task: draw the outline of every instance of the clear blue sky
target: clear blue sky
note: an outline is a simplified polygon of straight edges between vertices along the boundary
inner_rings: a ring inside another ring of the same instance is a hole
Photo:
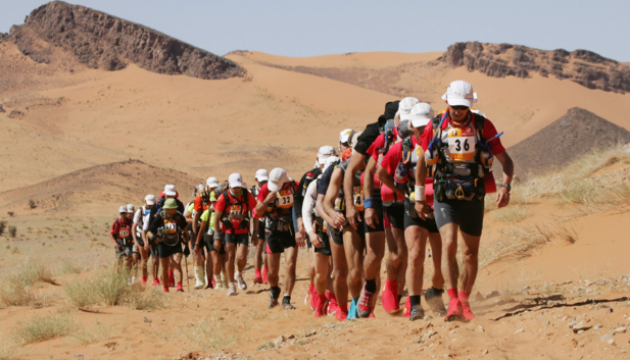
[[[619,61],[630,62],[630,27],[628,17],[630,13],[630,0],[573,1],[531,0],[527,1],[495,0],[457,0],[443,1],[397,0],[382,1],[362,0],[339,1],[331,0],[312,1],[298,0],[187,0],[74,0],[69,2],[90,7],[152,28],[206,50],[222,55],[233,50],[255,50],[284,56],[308,56],[352,52],[385,51],[416,52],[443,51],[452,43],[466,41],[519,44],[547,50],[561,48],[569,50],[586,49]],[[12,24],[20,24],[31,11],[46,2],[39,0],[0,0],[0,32],[8,32]]]

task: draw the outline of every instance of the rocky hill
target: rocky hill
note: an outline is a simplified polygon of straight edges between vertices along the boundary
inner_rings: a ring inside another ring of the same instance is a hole
[[[50,63],[59,48],[74,55],[78,61],[90,68],[102,68],[106,70],[118,70],[124,68],[128,62],[132,62],[145,69],[162,74],[180,74],[203,79],[223,79],[246,75],[246,70],[232,61],[193,46],[141,25],[112,16],[108,14],[78,5],[73,5],[60,1],[53,1],[36,9],[27,16],[24,25],[16,25],[11,28],[10,37],[23,53],[39,63]]]
[[[630,131],[616,125],[584,109],[575,107],[571,109],[563,116],[554,122],[528,138],[507,149],[508,153],[513,159],[517,167],[517,174],[540,174],[550,171],[558,170],[569,164],[577,157],[595,149],[599,149],[615,145],[619,143],[630,143]]]
[[[499,77],[514,76],[527,79],[534,72],[546,77],[551,75],[561,79],[569,79],[588,88],[623,93],[630,91],[630,67],[586,50],[576,50],[571,52],[561,49],[550,51],[540,50],[518,45],[504,44],[484,44],[477,42],[469,42],[452,44],[445,53],[438,60],[452,67],[466,66],[469,71],[478,71],[492,77]]]
[[[196,185],[204,180],[179,171],[152,166],[138,160],[129,160],[99,165],[76,171],[30,186],[18,188],[0,193],[0,206],[4,209],[20,212],[28,208],[31,201],[35,210],[45,210],[57,208],[65,208],[74,209],[96,201],[104,201],[120,203],[137,202],[141,201],[148,192],[158,196],[166,183],[175,184],[182,198],[188,199]]]

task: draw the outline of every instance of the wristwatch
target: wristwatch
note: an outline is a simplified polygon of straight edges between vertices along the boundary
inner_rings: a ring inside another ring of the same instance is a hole
[[[501,187],[505,187],[508,191],[508,194],[511,190],[511,185],[509,184],[502,184]]]

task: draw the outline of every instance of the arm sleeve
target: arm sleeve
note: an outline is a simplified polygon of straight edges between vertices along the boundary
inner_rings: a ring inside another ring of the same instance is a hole
[[[148,228],[148,231],[152,232],[155,235],[157,233],[157,229],[159,228],[162,223],[162,219],[161,214],[157,214],[151,223]]]
[[[367,125],[365,129],[359,137],[358,142],[353,149],[366,157],[368,155],[367,151],[372,144],[380,134],[378,122]]]
[[[226,205],[224,197],[222,193],[217,200],[214,205],[215,210],[219,212],[223,212],[225,208]]]
[[[423,134],[421,135],[420,144],[422,148],[423,149],[427,149],[430,142],[433,136],[433,130],[432,126],[427,125],[424,130]]]
[[[118,220],[115,220],[111,227],[110,234],[113,235],[117,234],[119,229]]]
[[[398,143],[391,147],[391,148],[383,159],[380,166],[386,169],[389,174],[393,176],[396,173],[396,169],[401,159],[401,143]]]
[[[295,217],[298,218],[302,217],[302,206],[304,199],[304,194],[306,191],[306,182],[309,175],[312,177],[312,172],[310,171],[303,175],[300,181],[296,192],[294,198],[294,207]]]
[[[248,208],[251,209],[252,217],[258,217],[255,211],[255,208],[257,204],[256,198],[250,193],[248,196]]]
[[[204,211],[203,210],[203,208],[201,198],[198,194],[195,198],[194,203],[194,210],[198,212]]]
[[[307,188],[302,207],[302,216],[304,227],[308,234],[309,230],[313,228],[313,221],[312,219],[313,209],[315,206],[315,196],[317,196],[317,181],[312,181]]]

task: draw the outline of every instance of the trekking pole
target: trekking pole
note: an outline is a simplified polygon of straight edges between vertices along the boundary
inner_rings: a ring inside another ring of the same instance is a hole
[[[187,284],[188,292],[190,292],[190,288],[188,272],[187,261],[187,256],[184,256],[185,263],[186,273]]]

